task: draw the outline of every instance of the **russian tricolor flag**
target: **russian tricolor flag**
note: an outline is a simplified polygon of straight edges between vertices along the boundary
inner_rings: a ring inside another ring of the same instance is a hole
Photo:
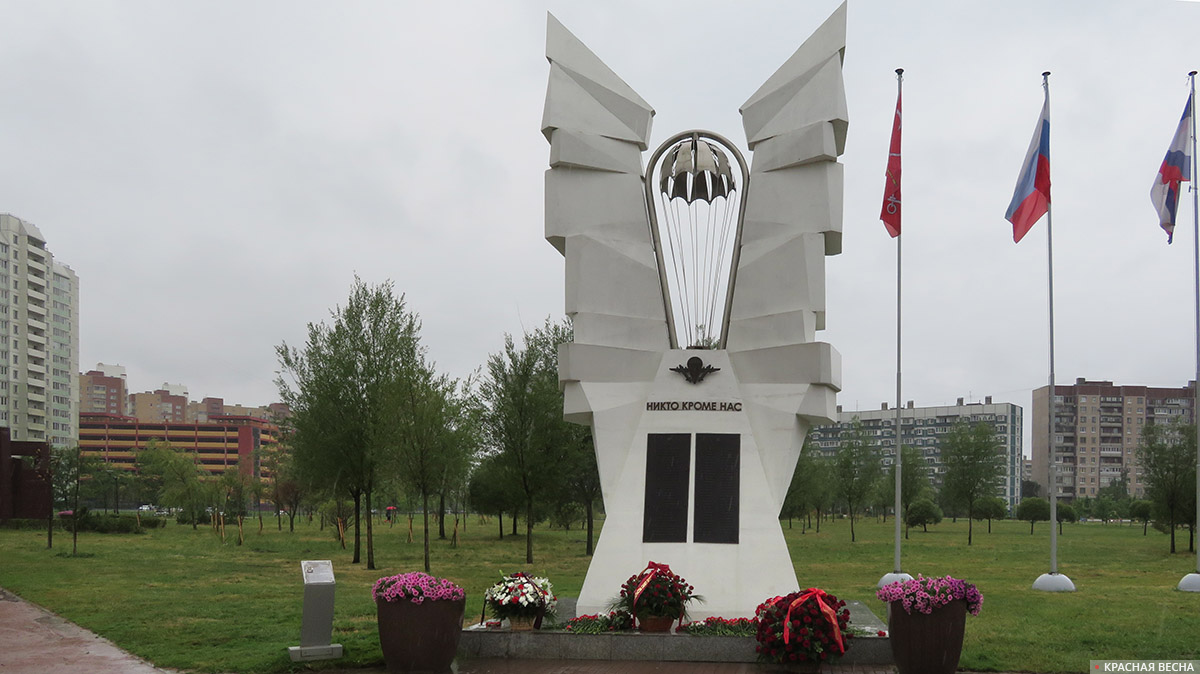
[[[1160,226],[1168,233],[1168,243],[1172,242],[1178,203],[1180,195],[1180,183],[1191,179],[1191,161],[1188,142],[1192,111],[1192,98],[1190,94],[1175,135],[1163,161],[1150,193],[1152,202],[1159,214]]]
[[[1013,234],[1014,242],[1019,242],[1042,215],[1048,211],[1050,200],[1050,139],[1049,102],[1048,98],[1044,103],[1039,121],[1034,134],[1018,179],[1012,200],[1005,216],[1013,225]]]

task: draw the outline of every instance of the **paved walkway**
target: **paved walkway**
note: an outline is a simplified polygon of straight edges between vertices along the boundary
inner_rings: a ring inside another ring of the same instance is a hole
[[[0,588],[0,674],[177,674],[176,670],[160,669],[122,650],[107,640]],[[734,663],[705,663],[555,660],[524,660],[480,658],[460,662],[457,674],[765,674],[781,670],[767,665]],[[874,665],[831,665],[822,669],[827,674],[894,674],[894,667]],[[325,670],[324,674],[385,674],[383,667],[366,669]]]
[[[0,674],[84,673],[93,674],[163,674],[169,670],[159,669],[120,649],[112,643],[38,606],[25,601],[1,588],[0,590]]]

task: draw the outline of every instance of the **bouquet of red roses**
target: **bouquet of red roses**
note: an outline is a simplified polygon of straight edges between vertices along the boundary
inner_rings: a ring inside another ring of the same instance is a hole
[[[849,610],[845,609],[845,602],[819,589],[812,588],[767,600],[756,608],[758,653],[761,660],[778,663],[803,662],[819,662],[843,655],[848,649],[852,633],[848,630]]]

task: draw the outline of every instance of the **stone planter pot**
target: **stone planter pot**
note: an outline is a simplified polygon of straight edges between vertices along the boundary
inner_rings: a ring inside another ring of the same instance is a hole
[[[964,636],[967,606],[965,601],[959,600],[934,610],[931,614],[906,613],[900,601],[891,602],[888,615],[889,639],[895,662],[899,674],[954,674],[960,658]]]
[[[639,629],[644,632],[663,633],[670,632],[675,620],[673,617],[651,616],[638,618]]]
[[[466,604],[465,599],[459,600],[426,601],[418,605],[408,601],[393,602],[377,601],[377,618],[380,642],[389,674],[428,673],[442,674],[451,670],[462,631],[462,621]]]

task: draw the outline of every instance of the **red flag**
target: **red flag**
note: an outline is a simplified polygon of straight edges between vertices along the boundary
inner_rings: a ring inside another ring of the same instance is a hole
[[[889,233],[893,238],[899,236],[901,228],[901,95],[898,91],[896,108],[889,150],[887,166],[884,198],[880,217]]]

